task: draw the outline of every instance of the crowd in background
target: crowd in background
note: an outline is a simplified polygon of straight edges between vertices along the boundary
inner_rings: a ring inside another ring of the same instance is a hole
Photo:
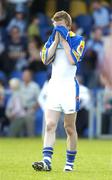
[[[49,16],[47,16],[46,7],[49,0],[43,1],[45,0],[1,0],[0,3],[0,135],[19,136],[33,136],[36,134],[41,134],[42,128],[42,121],[43,113],[41,105],[46,98],[46,93],[40,97],[39,96],[45,87],[45,82],[47,82],[50,76],[50,66],[47,67],[41,63],[40,50],[52,31],[53,27],[52,22]],[[89,89],[96,89],[103,88],[111,90],[112,82],[112,49],[111,51],[112,43],[112,3],[107,1],[103,2],[98,0],[91,1],[87,0],[81,2],[85,3],[86,9],[86,13],[79,12],[81,13],[77,16],[71,18],[73,18],[72,30],[77,34],[85,36],[86,46],[86,50],[84,60],[78,66],[78,71],[77,75],[82,86],[82,105],[82,110],[79,116],[77,123],[80,135],[82,135],[83,130],[87,128],[88,120],[88,111],[89,107],[86,105],[89,103],[90,99]],[[56,0],[56,10],[67,10],[71,15],[70,3],[77,0],[61,0],[63,1]],[[110,96],[105,98],[105,110],[112,110],[112,105],[111,100],[112,96],[110,93]],[[42,102],[38,100],[38,96],[42,101]],[[85,121],[83,120],[85,116]]]

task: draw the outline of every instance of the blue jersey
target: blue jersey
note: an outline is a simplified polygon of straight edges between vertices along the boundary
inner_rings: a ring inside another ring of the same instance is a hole
[[[70,47],[70,51],[74,61],[77,66],[77,63],[82,60],[84,54],[85,46],[85,42],[83,37],[78,35],[77,35],[71,31],[67,31],[69,30],[67,29],[63,26],[59,26],[55,27],[51,35],[48,40],[44,46],[42,50],[42,60],[44,64],[49,64],[54,58],[54,54],[48,61],[47,58],[48,50],[49,48],[52,44],[54,40],[55,34],[57,32],[59,32],[63,38],[67,41]]]

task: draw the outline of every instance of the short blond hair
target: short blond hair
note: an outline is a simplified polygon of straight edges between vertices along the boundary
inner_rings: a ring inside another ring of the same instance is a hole
[[[65,20],[66,25],[70,28],[71,28],[72,24],[72,19],[70,15],[65,11],[59,11],[57,12],[56,12],[52,18],[53,21],[58,21]]]

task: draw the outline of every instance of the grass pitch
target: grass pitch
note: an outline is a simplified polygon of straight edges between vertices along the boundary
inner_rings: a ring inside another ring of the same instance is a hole
[[[32,169],[31,165],[33,161],[40,160],[41,160],[42,156],[41,152],[42,146],[42,142],[41,138],[23,139],[13,139],[1,138],[0,141],[0,180],[112,180],[112,142],[109,140],[79,140],[77,159],[76,157],[75,169],[74,172],[63,172],[63,169],[66,157],[65,156],[66,145],[65,140],[57,140],[56,143],[55,148],[55,152],[53,158],[53,168],[51,172],[36,172]]]

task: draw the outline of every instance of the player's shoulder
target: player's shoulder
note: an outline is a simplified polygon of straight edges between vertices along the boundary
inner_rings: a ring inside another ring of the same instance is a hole
[[[71,41],[70,39],[71,43],[71,44],[74,49],[80,46],[80,48],[84,49],[85,45],[85,41],[83,36],[75,34],[74,32],[70,31],[69,30],[69,34]]]
[[[69,36],[74,39],[77,40],[83,40],[85,38],[83,36],[79,35],[78,35],[72,31],[69,31]]]

